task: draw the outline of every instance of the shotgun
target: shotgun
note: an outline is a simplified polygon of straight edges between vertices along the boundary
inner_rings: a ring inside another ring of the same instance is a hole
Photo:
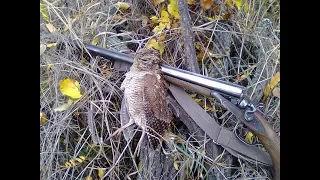
[[[165,65],[161,65],[161,68],[167,81],[178,86],[191,90],[203,95],[213,97],[217,100],[227,109],[236,116],[238,120],[249,128],[255,136],[257,136],[270,156],[272,161],[273,169],[273,175],[276,180],[280,179],[280,139],[271,126],[263,116],[262,112],[250,100],[246,95],[245,87],[228,82],[222,81],[195,73]],[[86,49],[90,54],[103,57],[115,61],[119,61],[131,64],[133,63],[133,57],[129,55],[113,51],[86,43],[83,43],[83,47],[78,44],[78,46]],[[243,149],[250,151],[246,154],[250,159],[250,153],[254,154],[253,147],[247,148],[245,145],[244,148],[233,147],[234,150],[244,154]],[[206,131],[201,122],[196,122],[206,133],[210,134],[210,132]],[[236,102],[229,101],[228,99],[236,99]],[[213,140],[218,138],[209,135]],[[223,145],[230,147],[227,143]]]

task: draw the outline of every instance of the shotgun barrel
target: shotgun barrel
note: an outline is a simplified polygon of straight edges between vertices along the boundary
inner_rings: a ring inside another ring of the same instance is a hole
[[[223,94],[231,96],[236,98],[240,98],[244,96],[245,94],[245,88],[242,86],[238,85],[228,82],[205,76],[195,73],[180,69],[165,65],[161,65],[161,68],[165,75],[166,75],[186,81],[203,87],[211,89]],[[129,55],[118,52],[113,51],[100,47],[85,43],[84,44],[85,46],[88,51],[97,55],[107,58],[111,60],[117,60],[128,63],[132,64],[133,62],[134,57]]]

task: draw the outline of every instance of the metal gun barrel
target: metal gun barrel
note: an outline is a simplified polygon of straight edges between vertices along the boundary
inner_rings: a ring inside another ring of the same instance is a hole
[[[162,70],[166,75],[186,81],[197,85],[211,89],[224,94],[238,98],[241,98],[244,94],[246,89],[242,86],[238,85],[228,82],[205,76],[199,74],[184,70],[165,65],[161,65]],[[109,50],[96,46],[90,44],[84,43],[85,46],[89,52],[107,58],[111,60],[117,60],[132,64],[133,62],[134,57],[122,53]]]

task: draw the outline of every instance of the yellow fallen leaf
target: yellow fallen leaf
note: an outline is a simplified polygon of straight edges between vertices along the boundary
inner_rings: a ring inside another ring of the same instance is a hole
[[[248,11],[249,7],[248,0],[246,0],[246,3],[245,1],[243,10],[246,14]]]
[[[70,25],[71,27],[81,16],[82,15],[79,14],[75,15],[71,22],[71,25],[69,22],[67,26],[65,25],[63,30],[64,32],[68,30]]]
[[[193,94],[188,95],[192,98],[195,98],[197,94],[195,93]]]
[[[222,17],[225,21],[226,20],[230,19],[230,18],[232,14],[233,13],[224,13]]]
[[[170,23],[171,22],[169,17],[169,13],[165,10],[162,10],[161,13],[161,17],[160,21],[164,23]]]
[[[166,23],[165,25],[166,29],[170,29],[171,26],[170,23]]]
[[[241,9],[242,5],[242,0],[235,0],[235,4],[239,11]]]
[[[154,7],[155,6],[156,6],[161,3],[165,1],[166,0],[153,0]]]
[[[210,9],[211,5],[212,7],[213,1],[214,0],[200,0],[200,5],[203,9],[208,10],[206,9]]]
[[[76,158],[76,162],[77,160],[80,164],[81,162],[82,164],[83,160],[79,158]]]
[[[217,59],[221,59],[223,56],[219,54],[215,54],[211,52],[209,52],[210,57],[216,58]]]
[[[46,114],[45,114],[41,112],[40,113],[40,120],[41,124],[45,124],[47,122],[47,118]]]
[[[273,96],[280,98],[280,88],[279,87],[275,87],[272,92]]]
[[[66,164],[59,166],[63,168],[64,167],[74,167],[82,163],[85,159],[83,156],[80,156],[80,158],[75,158],[77,159],[73,160],[72,159],[66,162],[64,163]]]
[[[201,48],[201,43],[200,42],[196,42],[195,44],[195,48],[198,50],[202,49]]]
[[[218,14],[217,13],[220,8],[220,5],[215,5],[217,6],[214,6],[212,10],[214,14]]]
[[[204,59],[205,52],[204,49],[200,49],[200,52],[197,56],[197,61],[201,62],[202,60],[203,59]]]
[[[175,160],[173,164],[175,169],[178,170],[179,170],[179,165]]]
[[[233,0],[225,0],[224,3],[224,4],[228,6],[229,8],[234,9],[234,7]]]
[[[164,33],[162,33],[159,37],[158,39],[161,41],[164,41],[166,37],[166,34]]]
[[[87,158],[83,156],[79,156],[79,158],[82,158],[80,159],[85,160]]]
[[[75,15],[71,23],[74,24],[81,16],[82,15],[79,14]]]
[[[53,65],[54,64],[47,64],[47,70],[50,70]]]
[[[121,2],[117,2],[115,5],[120,9],[124,11],[125,10],[127,10],[130,6],[130,4],[129,3]]]
[[[236,77],[237,75],[236,79],[239,81],[241,81],[247,78],[250,74],[251,73],[247,70],[248,71],[244,71],[244,73],[237,74]]]
[[[210,112],[218,112],[220,110],[216,110],[211,107],[206,106],[205,109],[205,111]]]
[[[50,33],[56,32],[56,28],[51,24],[46,24],[46,26]]]
[[[208,20],[210,21],[214,21],[216,19],[214,15],[213,17],[210,18],[209,16]]]
[[[161,13],[161,17],[159,21],[161,22],[159,23],[163,23],[167,29],[171,29],[170,28],[171,21],[169,17],[169,13],[165,10],[162,10]]]
[[[156,33],[163,30],[165,28],[170,29],[171,23],[171,19],[169,18],[169,14],[166,10],[162,10],[161,12],[161,16],[159,20],[156,16],[153,16],[150,18],[153,23],[159,23],[153,30],[154,33]]]
[[[76,164],[73,160],[69,160],[69,162],[73,167],[77,165]]]
[[[85,180],[92,180],[94,179],[90,176],[88,176],[83,179]]]
[[[71,22],[71,25],[70,26],[74,24],[74,23],[80,19],[81,15],[82,14],[79,14],[75,15]],[[69,28],[70,27],[66,26],[64,27],[64,31],[68,30]]]
[[[59,84],[61,93],[70,97],[74,99],[77,99],[81,97],[82,96],[80,92],[80,86],[79,82],[75,80],[71,80],[70,78],[66,78],[66,79],[60,82]]]
[[[104,170],[102,168],[98,168],[98,175],[100,179],[102,179],[104,175]]]
[[[280,81],[280,72],[277,72],[271,79],[269,83],[266,87],[264,91],[264,97],[262,101],[265,102],[265,101],[269,95],[271,91]]]
[[[47,46],[44,44],[40,44],[40,57],[46,49]]]
[[[94,37],[94,38],[92,42],[93,45],[97,45],[99,41],[98,37]]]
[[[224,16],[216,15],[215,14],[212,18],[208,18],[208,20],[212,21],[219,20],[225,20],[223,19],[227,17],[225,16],[226,15],[225,13],[224,15],[223,13]],[[228,13],[227,14],[227,15],[230,14],[229,15],[232,13]]]
[[[196,1],[194,0],[187,0],[187,4],[190,5],[195,5],[196,3]]]
[[[250,132],[248,132],[245,138],[245,139],[248,143],[252,144],[253,140],[253,134]]]
[[[57,45],[57,43],[50,43],[46,45],[48,46],[46,47],[53,47]]]
[[[178,28],[179,27],[179,21],[176,21],[172,23],[172,28]],[[179,30],[180,29],[178,29],[178,30]],[[175,29],[175,31],[176,31],[176,30]]]
[[[116,14],[112,16],[111,19],[114,20],[121,20],[125,18],[123,16],[119,14]]]
[[[48,10],[47,5],[42,3],[40,3],[40,11],[43,19],[48,22],[50,21]]]
[[[153,23],[159,23],[159,18],[155,16],[151,16],[150,19]]]
[[[239,80],[241,81],[245,79],[246,79],[247,76],[243,74],[243,75],[240,76]]]
[[[168,11],[171,15],[175,17],[175,19],[180,19],[180,17],[178,9],[178,4],[177,0],[169,0],[170,2],[168,5]]]
[[[152,32],[156,33],[163,30],[166,26],[165,23],[161,23],[163,22],[159,23],[159,25],[154,28]]]
[[[67,31],[69,28],[68,26],[64,26],[63,32]]]
[[[147,43],[146,47],[151,48],[153,48],[159,51],[160,53],[161,56],[164,51],[164,46],[162,42],[160,41],[156,41],[156,39],[152,38],[154,39],[152,39]]]
[[[196,99],[193,100],[197,103],[200,103],[201,101],[201,99],[194,98]]]
[[[65,167],[71,167],[71,164],[68,162],[66,162],[65,165]]]
[[[158,49],[160,53],[160,55],[162,55],[164,51],[164,44],[160,41],[158,41],[159,47],[159,49]]]
[[[155,48],[153,47],[158,46],[158,41],[157,43],[156,39],[152,39],[147,43],[146,47],[151,48]]]
[[[71,105],[72,105],[73,101],[72,99],[69,99],[68,102],[63,104],[59,106],[54,109],[54,112],[59,112],[67,110]]]

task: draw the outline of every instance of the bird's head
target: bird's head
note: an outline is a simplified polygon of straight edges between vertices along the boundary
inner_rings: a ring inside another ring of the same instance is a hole
[[[134,58],[134,61],[133,66],[139,70],[146,71],[150,71],[159,70],[160,68],[160,56],[158,51],[150,48],[142,48],[144,49],[140,49],[136,54]]]

